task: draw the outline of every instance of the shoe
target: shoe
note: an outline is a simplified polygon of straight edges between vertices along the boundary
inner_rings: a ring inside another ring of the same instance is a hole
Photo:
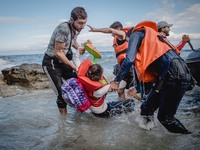
[[[115,107],[122,104],[122,101],[111,101],[113,102],[108,102],[108,103],[110,106]]]
[[[111,108],[110,112],[110,116],[114,116],[119,115],[123,113],[132,112],[134,109],[135,104],[133,99],[129,99],[121,101],[108,102],[109,107]]]
[[[135,103],[133,99],[128,99],[123,101],[124,111],[126,112],[130,112],[134,111]]]
[[[191,134],[193,132],[188,131],[179,120],[174,117],[172,118],[167,119],[164,121],[160,121],[163,126],[170,132],[175,133],[187,134]]]
[[[134,107],[135,105],[134,99],[125,99],[127,100],[122,101],[122,105],[126,107]]]
[[[150,129],[154,128],[155,124],[154,120],[154,116],[141,116],[139,122],[139,126],[144,129],[148,130],[152,130]]]
[[[111,117],[115,116],[120,115],[123,113],[123,110],[118,108],[114,108],[110,110],[109,113],[110,118]]]

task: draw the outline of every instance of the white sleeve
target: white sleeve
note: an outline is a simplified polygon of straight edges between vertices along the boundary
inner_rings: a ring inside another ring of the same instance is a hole
[[[125,88],[127,84],[126,81],[122,80],[121,81],[119,85],[119,89]]]
[[[93,93],[93,96],[100,98],[101,97],[108,93],[108,92],[110,85],[111,84],[107,84],[107,85],[97,90]]]
[[[80,58],[79,50],[80,49],[76,50],[76,51],[73,55],[72,61],[76,67],[79,67],[80,65],[80,61],[79,56]]]

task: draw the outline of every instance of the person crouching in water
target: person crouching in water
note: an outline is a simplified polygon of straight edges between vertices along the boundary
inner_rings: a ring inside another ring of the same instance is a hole
[[[90,109],[95,116],[100,117],[111,117],[124,112],[129,112],[133,111],[134,107],[135,104],[133,99],[129,99],[122,101],[118,101],[108,102],[108,104],[105,100],[107,92],[112,92],[112,90],[110,86],[110,84],[108,84],[103,76],[103,68],[98,64],[92,64],[92,62],[88,59],[84,59],[79,68],[78,75],[78,79],[82,84],[88,95],[91,105]]]

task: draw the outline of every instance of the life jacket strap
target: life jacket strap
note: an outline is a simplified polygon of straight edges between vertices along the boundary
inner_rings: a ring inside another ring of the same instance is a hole
[[[158,35],[158,39],[169,46],[177,55],[177,53],[175,49],[171,44],[172,43],[167,42],[161,35]]]
[[[127,49],[121,51],[116,54],[116,58],[120,55],[124,53],[126,53]]]

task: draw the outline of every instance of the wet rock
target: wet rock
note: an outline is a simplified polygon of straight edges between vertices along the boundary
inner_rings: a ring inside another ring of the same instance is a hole
[[[1,83],[0,88],[0,97],[7,97],[14,96],[22,94],[23,94],[27,91],[25,89],[18,87],[20,86],[16,86],[14,85],[10,86],[6,84],[4,84],[2,85]]]
[[[27,88],[34,89],[41,89],[50,88],[50,84],[46,75],[43,70],[41,65],[39,64],[20,64],[22,65],[11,67],[12,68],[7,68],[2,70],[3,78],[4,82],[9,85],[13,85],[20,86]]]

